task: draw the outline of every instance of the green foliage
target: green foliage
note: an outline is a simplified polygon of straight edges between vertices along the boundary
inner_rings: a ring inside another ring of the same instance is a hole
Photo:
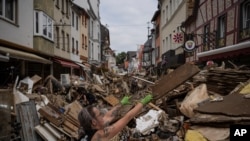
[[[124,62],[125,57],[126,59],[126,53],[124,52],[120,52],[122,53],[118,53],[116,56],[116,64],[118,65],[119,64],[123,64]]]

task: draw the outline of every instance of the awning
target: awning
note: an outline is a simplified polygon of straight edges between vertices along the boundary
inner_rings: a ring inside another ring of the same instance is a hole
[[[227,57],[236,56],[243,54],[250,54],[250,41],[245,41],[247,42],[238,43],[240,44],[231,45],[229,46],[216,49],[204,52],[198,53],[197,56],[199,59],[199,60],[203,61],[215,59],[223,58]]]
[[[76,68],[80,68],[80,66],[72,62],[67,61],[59,59],[54,59],[54,61],[60,64],[64,67],[71,67]]]
[[[36,55],[31,53],[29,53],[22,51],[12,49],[1,46],[0,47],[0,52],[8,54],[7,56],[11,57],[12,58],[20,59],[25,60],[32,62],[36,62],[46,64],[52,64],[52,62],[51,61]]]
[[[77,63],[75,64],[77,64],[83,68],[85,70],[89,70],[91,69],[83,64],[75,62]]]

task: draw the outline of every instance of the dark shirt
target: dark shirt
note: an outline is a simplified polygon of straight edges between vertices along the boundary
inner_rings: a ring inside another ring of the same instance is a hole
[[[81,137],[79,141],[84,141],[83,138],[84,140],[86,136],[87,136],[86,140],[87,138],[87,141],[91,141],[92,138],[97,131],[98,130],[89,130],[84,132],[87,133],[85,135]]]

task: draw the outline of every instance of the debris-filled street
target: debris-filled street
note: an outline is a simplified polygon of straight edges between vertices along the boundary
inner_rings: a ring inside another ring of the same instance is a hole
[[[250,0],[0,0],[0,141],[250,141]]]
[[[210,141],[229,140],[229,125],[234,123],[241,124],[245,124],[250,122],[250,111],[249,113],[250,93],[249,87],[250,72],[248,68],[240,69],[231,69],[215,67],[201,69],[192,64],[187,63],[160,77],[148,75],[132,74],[119,75],[110,71],[99,74],[93,74],[86,80],[82,80],[77,76],[72,76],[65,74],[64,80],[58,80],[51,75],[46,78],[42,78],[37,75],[20,80],[17,77],[13,86],[7,89],[1,89],[0,101],[1,103],[0,114],[0,126],[6,130],[1,130],[1,135],[7,135],[0,140],[12,140],[35,141],[45,140],[52,141],[74,141],[79,140],[79,131],[80,125],[78,119],[78,114],[80,110],[88,105],[94,104],[106,111],[107,110],[120,103],[121,98],[125,96],[131,96],[132,101],[130,105],[125,106],[119,111],[119,115],[122,116],[127,113],[140,98],[149,93],[153,93],[153,100],[127,125],[129,137],[129,140],[137,141],[141,140],[168,141],[194,141],[198,140],[203,141]],[[156,78],[153,82],[151,78]]]

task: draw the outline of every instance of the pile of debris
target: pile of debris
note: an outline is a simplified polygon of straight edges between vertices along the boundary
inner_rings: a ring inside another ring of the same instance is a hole
[[[38,141],[42,140],[57,141],[78,140],[80,124],[77,118],[79,111],[84,107],[91,104],[95,104],[107,110],[118,104],[121,99],[126,95],[132,96],[132,104],[124,107],[120,112],[120,117],[133,107],[131,106],[148,93],[152,93],[154,98],[133,121],[127,124],[131,134],[130,139],[135,141],[139,140],[172,141],[185,141],[229,140],[229,128],[231,124],[245,124],[250,122],[249,104],[250,70],[220,69],[211,69],[201,70],[196,66],[192,64],[186,63],[166,75],[156,79],[151,79],[158,77],[147,75],[120,75],[110,72],[104,72],[100,75],[94,74],[87,80],[83,80],[78,76],[71,76],[68,74],[61,74],[61,80],[58,80],[51,75],[44,79],[36,75],[32,77],[27,77],[21,80],[16,79],[13,89],[1,90],[0,101],[0,114],[5,114],[0,119],[5,122],[0,122],[1,127],[7,127],[6,130],[0,130],[0,139],[7,140],[13,140]]]

